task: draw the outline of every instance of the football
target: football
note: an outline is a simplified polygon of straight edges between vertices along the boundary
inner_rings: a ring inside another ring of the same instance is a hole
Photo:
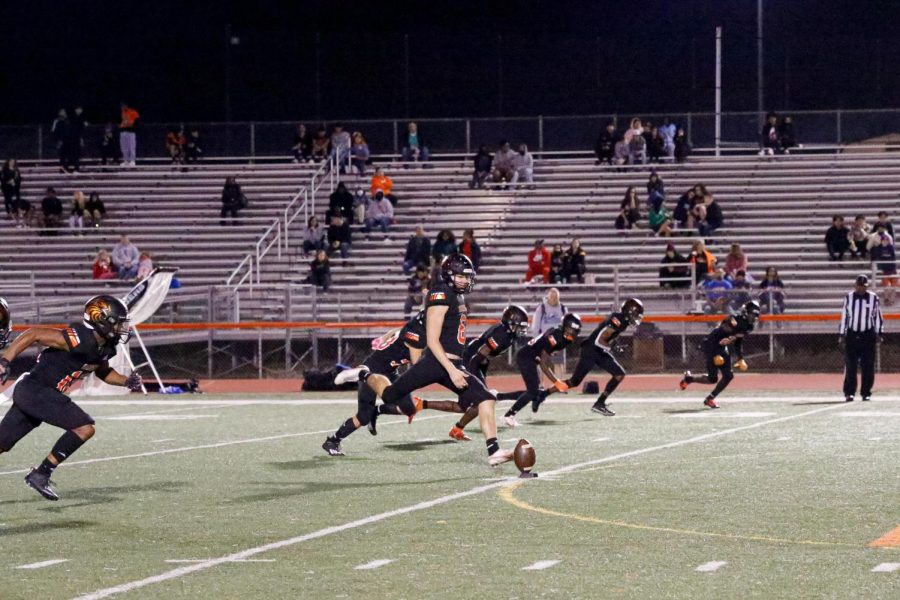
[[[523,473],[528,473],[532,469],[536,462],[536,454],[534,448],[531,443],[524,439],[520,439],[517,444],[514,450],[514,461],[518,469]]]

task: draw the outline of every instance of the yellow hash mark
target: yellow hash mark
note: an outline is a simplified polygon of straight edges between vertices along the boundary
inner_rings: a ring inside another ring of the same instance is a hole
[[[837,547],[865,548],[858,544],[809,540],[797,540],[757,535],[730,534],[636,524],[622,521],[603,519],[571,513],[566,513],[532,505],[515,497],[513,492],[525,482],[512,483],[499,489],[498,494],[505,502],[522,509],[542,514],[602,525],[649,531],[653,531],[686,535],[772,543]]]

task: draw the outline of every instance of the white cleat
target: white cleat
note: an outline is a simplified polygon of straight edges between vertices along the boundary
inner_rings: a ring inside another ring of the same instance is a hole
[[[514,415],[510,416],[504,416],[504,421],[507,427],[511,428],[515,428],[520,427],[520,424]]]
[[[500,449],[489,457],[489,465],[492,467],[496,467],[512,460],[513,458],[513,450],[507,449]]]
[[[344,385],[344,384],[357,382],[362,368],[358,367],[356,368],[346,369],[338,373],[334,380],[334,385]]]

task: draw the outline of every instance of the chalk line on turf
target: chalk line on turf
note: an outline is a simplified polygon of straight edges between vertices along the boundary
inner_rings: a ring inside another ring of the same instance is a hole
[[[696,567],[695,571],[700,572],[714,572],[723,566],[727,564],[727,561],[711,561]]]
[[[470,489],[388,511],[290,538],[250,548],[201,563],[195,563],[137,580],[127,582],[80,595],[76,600],[98,600],[163,582],[176,579],[221,565],[361,527],[399,516],[420,511],[477,495],[522,481],[511,477],[506,480],[474,487]],[[646,447],[609,456],[573,464],[541,473],[542,477],[532,481],[545,482],[547,476],[561,475],[597,465],[705,441],[748,430],[788,421],[841,408],[844,404],[835,404],[824,407],[732,428],[720,430],[654,446]]]
[[[24,569],[29,570],[42,568],[68,562],[68,559],[52,559],[48,560],[39,562],[16,566],[15,569]]]
[[[524,571],[543,570],[549,568],[558,564],[562,561],[559,560],[540,560],[530,565],[520,568]]]

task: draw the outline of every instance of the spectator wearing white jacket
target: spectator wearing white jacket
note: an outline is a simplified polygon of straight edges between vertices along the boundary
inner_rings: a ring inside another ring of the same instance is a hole
[[[533,155],[529,152],[526,144],[523,143],[518,146],[518,151],[513,158],[513,175],[511,181],[512,184],[516,184],[521,179],[527,184],[533,184],[534,162]]]
[[[393,206],[381,190],[377,190],[374,199],[368,204],[364,231],[368,234],[376,225],[380,227],[382,232],[388,234],[388,228],[392,221],[394,216],[394,211]],[[384,240],[390,240],[387,236]]]
[[[560,324],[566,311],[566,307],[560,300],[560,293],[558,289],[554,287],[549,289],[545,298],[539,306],[535,309],[532,321],[531,332],[533,337],[537,337]]]

